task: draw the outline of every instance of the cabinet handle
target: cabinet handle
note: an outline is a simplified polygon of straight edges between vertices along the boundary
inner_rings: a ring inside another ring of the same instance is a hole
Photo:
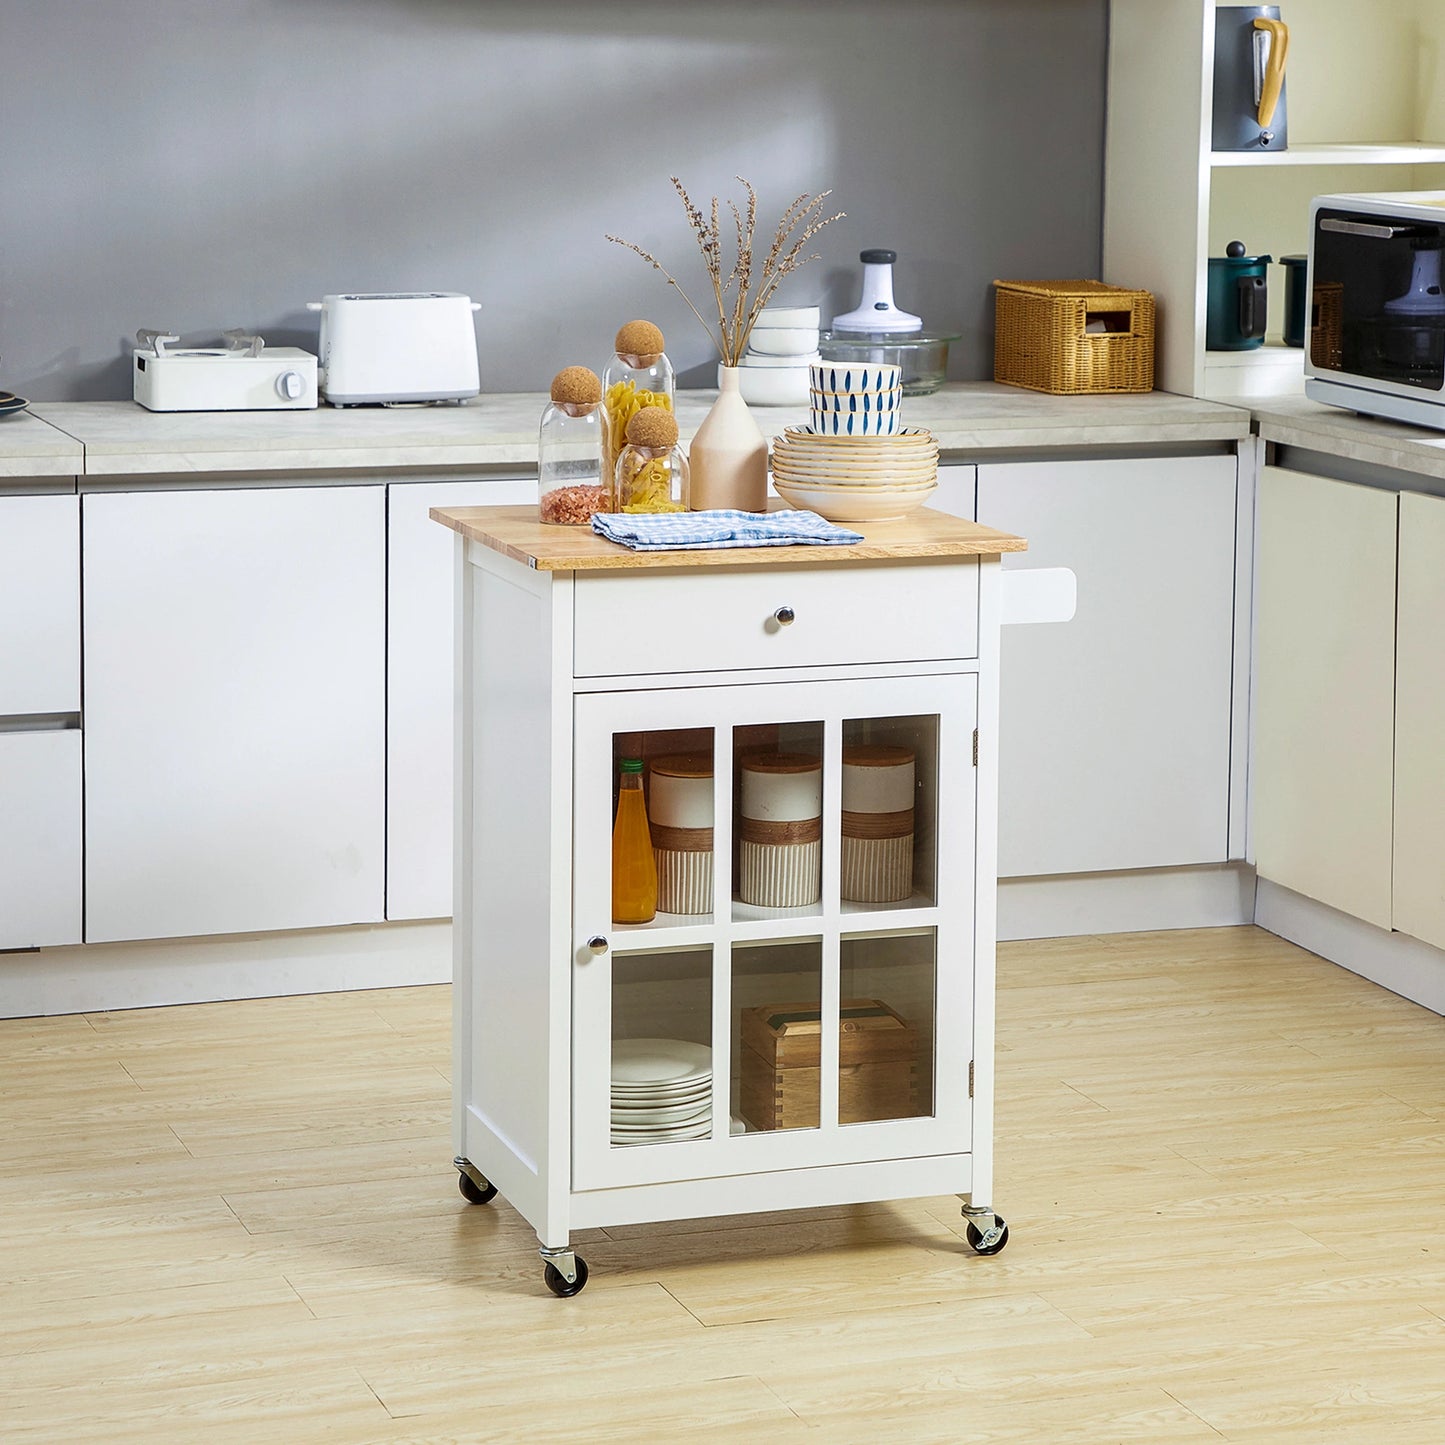
[[[791,625],[795,619],[795,613],[792,607],[784,605],[775,610],[773,618],[781,628]]]
[[[591,956],[598,957],[607,954],[609,947],[609,943],[606,937],[599,935],[594,935],[588,939],[586,947]]]

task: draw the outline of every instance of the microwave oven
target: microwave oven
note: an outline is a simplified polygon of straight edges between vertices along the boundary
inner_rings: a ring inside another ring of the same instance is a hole
[[[1310,306],[1304,362],[1306,394],[1314,399],[1365,413],[1445,430],[1445,293],[1442,289],[1442,260],[1445,256],[1445,191],[1326,195],[1311,202],[1307,284]]]

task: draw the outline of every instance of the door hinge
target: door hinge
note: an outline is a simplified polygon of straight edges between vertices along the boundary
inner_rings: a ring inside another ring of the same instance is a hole
[[[970,1098],[974,1098],[975,1074],[975,1064],[973,1060],[970,1060],[968,1070],[968,1094]]]
[[[979,761],[979,730],[973,730],[972,753],[973,765],[977,768]]]

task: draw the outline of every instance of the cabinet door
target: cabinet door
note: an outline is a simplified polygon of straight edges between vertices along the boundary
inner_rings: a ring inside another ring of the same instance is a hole
[[[978,698],[974,676],[956,674],[872,682],[830,682],[582,696],[576,703],[573,1025],[573,1158],[575,1187],[580,1189],[965,1151],[972,1144],[968,1070],[974,1054],[975,780],[971,743]],[[627,756],[645,760],[648,839],[639,859],[656,867],[658,912],[646,921],[614,922],[614,882],[627,862],[619,771]]]
[[[1266,466],[1261,477],[1258,503],[1255,677],[1255,741],[1251,772],[1254,850],[1259,875],[1387,930],[1391,925],[1392,800],[1397,497],[1394,493]]]
[[[76,495],[0,496],[0,715],[70,713],[80,708],[80,556],[79,499]]]
[[[378,922],[383,916],[385,488],[376,486],[100,494],[84,497],[86,940],[98,941]]]
[[[429,519],[431,507],[520,504],[535,499],[536,481],[399,483],[388,486],[387,553],[387,786],[386,917],[393,920],[452,916],[454,663],[453,648],[454,533]]]
[[[81,939],[81,733],[73,728],[0,732],[0,950],[80,943]]]
[[[1398,590],[1395,699],[1393,928],[1445,949],[1445,736],[1445,651],[1440,647],[1445,621],[1445,499],[1407,493],[1399,497]]]
[[[999,874],[1013,876],[1149,868],[1223,861],[1228,855],[1228,832],[1237,461],[1227,456],[980,465],[977,514],[984,523],[1026,536],[1029,551],[1004,557],[1003,567],[1071,567],[1077,576],[1077,612],[1069,623],[1004,628],[1002,643],[999,757]]]

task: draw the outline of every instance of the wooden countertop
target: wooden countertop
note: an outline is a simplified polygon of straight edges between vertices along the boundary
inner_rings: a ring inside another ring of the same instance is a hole
[[[989,556],[1026,550],[1025,539],[927,508],[895,521],[845,524],[865,537],[864,542],[850,545],[810,545],[637,552],[606,540],[587,528],[541,524],[535,506],[432,508],[429,516],[467,538],[539,571],[570,571],[747,566],[846,565],[858,562],[960,556]]]

